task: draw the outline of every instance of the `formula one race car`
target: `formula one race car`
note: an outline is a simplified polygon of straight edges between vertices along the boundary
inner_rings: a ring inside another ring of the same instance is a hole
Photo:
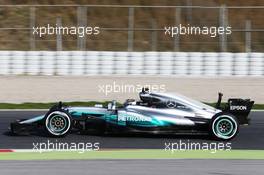
[[[209,133],[215,139],[229,140],[235,137],[239,129],[239,125],[244,124],[248,124],[249,120],[248,116],[254,103],[248,99],[229,99],[225,107],[221,108],[222,93],[219,93],[218,101],[215,108],[205,104],[183,96],[149,92],[148,88],[143,88],[139,94],[140,101],[129,99],[120,107],[117,106],[115,101],[110,102],[107,107],[97,105],[94,107],[67,107],[60,102],[52,107],[45,115],[38,116],[31,119],[19,120],[11,124],[10,130],[14,134],[23,134],[38,130],[42,128],[45,132],[51,136],[59,137],[64,136],[74,130],[79,132],[103,134],[108,133],[124,133],[128,132],[141,133],[166,134],[176,134],[180,133],[185,134]]]

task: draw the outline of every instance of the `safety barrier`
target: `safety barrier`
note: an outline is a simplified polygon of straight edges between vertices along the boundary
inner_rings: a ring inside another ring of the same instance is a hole
[[[195,52],[118,52],[96,51],[62,51],[58,52],[48,51],[0,51],[0,75],[131,75],[169,75],[210,76],[264,76],[264,53],[233,53]]]

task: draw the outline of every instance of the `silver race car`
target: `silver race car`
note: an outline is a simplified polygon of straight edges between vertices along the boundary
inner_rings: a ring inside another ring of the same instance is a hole
[[[70,107],[66,106],[61,103],[55,105],[45,114],[29,119],[18,120],[10,124],[10,129],[13,134],[23,134],[41,130],[52,136],[60,137],[66,135],[72,131],[76,130],[80,132],[101,134],[110,133],[142,133],[165,134],[202,134],[206,133],[216,139],[228,140],[234,138],[237,134],[239,130],[239,125],[244,124],[249,124],[249,120],[248,116],[254,103],[254,102],[248,99],[229,99],[225,106],[221,105],[222,94],[220,92],[217,104],[213,107],[178,94],[151,93],[147,88],[143,88],[139,94],[140,100],[128,99],[122,106],[117,107],[116,102],[112,101],[107,107],[97,105],[94,107]]]

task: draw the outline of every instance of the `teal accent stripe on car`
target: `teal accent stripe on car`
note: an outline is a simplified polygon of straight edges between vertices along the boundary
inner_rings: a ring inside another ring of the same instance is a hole
[[[46,116],[44,115],[40,115],[42,116],[38,116],[31,119],[25,120],[19,123],[23,124],[26,124],[36,122],[41,120]]]

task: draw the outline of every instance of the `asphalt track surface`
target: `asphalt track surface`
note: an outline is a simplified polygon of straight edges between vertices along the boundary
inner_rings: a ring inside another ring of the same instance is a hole
[[[214,175],[247,175],[251,174],[258,175],[262,175],[264,172],[263,164],[264,160],[65,160],[61,161],[1,161],[0,164],[1,174],[7,174],[14,175],[21,174],[34,175],[36,174],[41,175],[54,174],[59,175],[86,174],[99,175],[108,174],[106,175],[122,174],[131,175],[138,174],[147,175],[145,174],[157,175],[166,174],[170,175],[174,174],[185,175],[183,174],[198,175],[203,175],[207,174]]]
[[[165,144],[174,143],[180,143],[180,141],[186,143],[206,143],[217,142],[209,139],[207,136],[181,136],[177,135],[165,136],[141,135],[107,135],[103,136],[81,135],[76,133],[70,134],[63,138],[52,138],[44,136],[37,135],[17,136],[10,136],[8,129],[10,122],[20,118],[28,118],[33,117],[37,115],[46,113],[42,111],[0,111],[0,149],[33,149],[33,143],[45,143],[49,142],[58,143],[76,143],[74,144],[83,143],[99,143],[100,149],[110,149],[114,148],[119,149],[123,148],[128,149],[165,149]],[[239,135],[234,139],[231,142],[232,149],[256,149],[260,150],[264,149],[264,112],[258,111],[252,111],[250,115],[251,119],[251,124],[248,126],[241,126]]]

